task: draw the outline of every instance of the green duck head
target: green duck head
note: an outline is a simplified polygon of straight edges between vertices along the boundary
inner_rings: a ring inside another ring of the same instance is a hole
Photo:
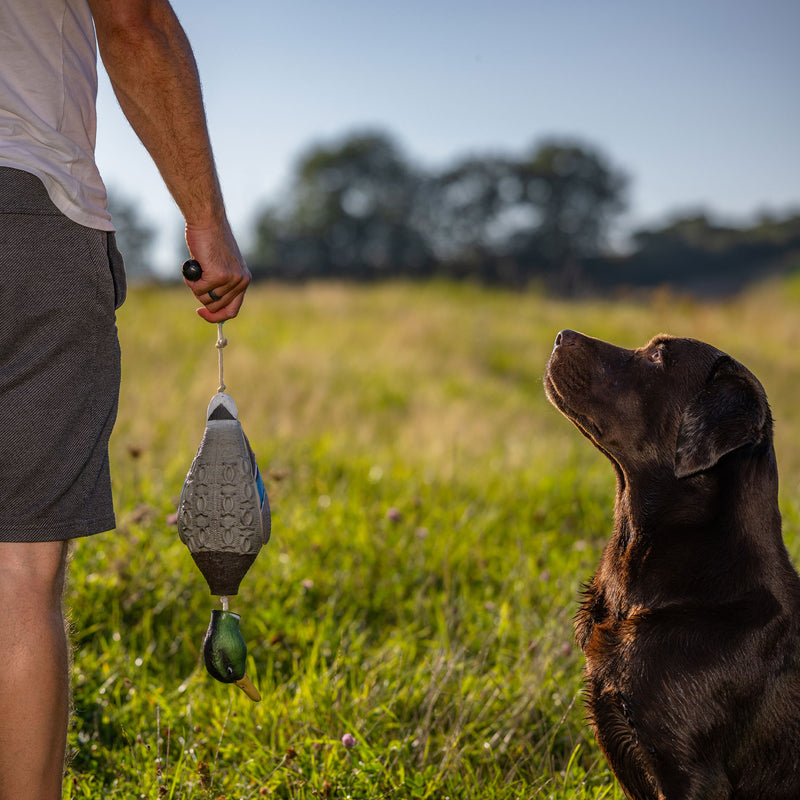
[[[245,665],[247,653],[246,645],[239,629],[240,615],[226,610],[214,609],[211,613],[211,620],[203,642],[203,653],[206,669],[213,678],[224,683],[235,683],[253,700],[257,702],[261,699],[260,694],[245,673]]]

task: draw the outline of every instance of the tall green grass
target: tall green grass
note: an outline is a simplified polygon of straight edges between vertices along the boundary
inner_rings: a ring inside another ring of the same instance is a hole
[[[543,398],[541,377],[556,331],[567,326],[632,347],[662,331],[709,340],[741,360],[763,379],[775,412],[787,543],[799,554],[800,414],[794,399],[800,380],[800,286],[771,284],[732,301],[704,304],[674,296],[574,302],[448,285],[254,287],[239,318],[226,324],[225,378],[262,468],[273,507],[273,537],[231,601],[249,646],[249,672],[265,699],[255,706],[237,689],[214,682],[199,663],[199,649],[215,598],[211,597],[169,518],[203,429],[206,404],[217,388],[215,329],[194,317],[192,298],[182,289],[136,290],[118,316],[125,363],[120,415],[112,446],[118,531],[76,543],[69,594],[74,646],[74,712],[65,793],[67,798],[490,798],[622,798],[585,725],[581,699],[581,657],[572,640],[571,622],[581,585],[591,574],[610,527],[613,480],[610,467]],[[351,749],[341,743],[347,732],[357,741]]]

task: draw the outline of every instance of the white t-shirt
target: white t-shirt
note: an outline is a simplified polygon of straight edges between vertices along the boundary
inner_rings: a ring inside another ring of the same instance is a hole
[[[97,55],[93,20],[86,0],[0,0],[0,166],[14,167],[37,175],[43,182],[53,202],[66,216],[85,226],[110,231],[115,230],[107,207],[106,190],[95,163],[94,154],[96,133]]]

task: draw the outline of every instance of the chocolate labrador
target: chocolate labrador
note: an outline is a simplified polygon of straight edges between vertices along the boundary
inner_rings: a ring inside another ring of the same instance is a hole
[[[614,528],[575,620],[576,637],[586,659],[586,704],[595,735],[626,795],[637,800],[797,800],[800,796],[800,581],[783,544],[778,503],[778,474],[772,440],[772,418],[763,387],[744,366],[710,345],[694,340],[659,336],[638,350],[624,349],[566,329],[557,336],[544,381],[548,399],[611,461],[617,477]]]

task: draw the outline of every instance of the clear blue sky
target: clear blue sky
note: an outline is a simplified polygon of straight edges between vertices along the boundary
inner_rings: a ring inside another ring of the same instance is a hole
[[[675,212],[704,207],[739,222],[762,210],[800,209],[800,3],[795,0],[429,0],[282,0],[174,0],[173,4],[193,45],[201,74],[209,125],[230,217],[245,248],[255,212],[285,189],[298,155],[310,145],[364,127],[379,127],[394,135],[412,161],[436,169],[469,153],[522,153],[544,136],[576,136],[595,146],[630,176],[630,208],[621,230],[660,222]],[[157,258],[165,268],[177,259],[180,218],[142,147],[127,127],[101,68],[97,157],[108,186],[138,203],[145,218],[162,232]]]

